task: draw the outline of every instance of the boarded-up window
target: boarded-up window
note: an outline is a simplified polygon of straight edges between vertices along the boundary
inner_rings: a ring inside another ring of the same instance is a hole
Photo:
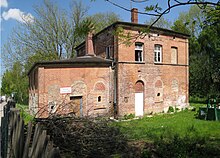
[[[171,47],[171,64],[177,64],[177,63],[178,49],[175,47]]]
[[[144,92],[144,83],[141,81],[137,81],[135,85],[135,91],[136,93],[140,93]]]
[[[96,90],[101,91],[105,91],[105,85],[103,83],[99,82],[97,84],[96,82],[95,89]]]
[[[159,80],[157,80],[155,84],[155,87],[158,88],[162,88],[162,82]]]

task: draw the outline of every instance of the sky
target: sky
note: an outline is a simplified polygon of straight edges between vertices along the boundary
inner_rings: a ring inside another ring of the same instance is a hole
[[[19,26],[23,21],[21,16],[25,17],[25,19],[28,19],[33,20],[33,19],[36,15],[34,11],[34,7],[36,6],[40,6],[43,4],[43,0],[0,0],[0,7],[1,11],[0,20],[1,24],[0,29],[1,39],[0,37],[1,45],[0,54],[5,53],[7,52],[2,52],[2,48],[5,43],[7,42],[8,38],[12,33],[13,28],[15,28]],[[105,0],[82,0],[83,4],[84,4],[89,7],[88,14],[88,15],[92,15],[96,13],[111,12],[113,12],[119,15],[121,20],[123,21],[130,22],[130,12],[124,10],[120,8],[113,5]],[[109,0],[112,2],[124,7],[128,9],[134,8],[138,8],[139,11],[144,12],[144,6],[157,3],[158,2],[161,7],[165,8],[166,6],[166,0],[150,0],[144,3],[131,3],[130,0]],[[169,14],[164,17],[168,20],[173,22],[174,20],[178,18],[179,12],[187,11],[190,7],[180,7],[173,9]],[[70,5],[72,0],[51,0],[51,2],[56,3],[61,9],[70,10]],[[150,19],[152,17],[145,15],[139,15],[139,23],[144,23],[145,21]],[[1,77],[5,70],[3,66],[2,65],[2,58],[0,58],[1,70]],[[0,83],[1,85],[1,80]]]

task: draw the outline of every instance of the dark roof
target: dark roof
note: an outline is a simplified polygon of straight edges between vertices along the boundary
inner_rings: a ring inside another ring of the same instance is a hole
[[[100,57],[88,55],[84,56],[83,56],[70,59],[57,60],[51,61],[43,61],[35,63],[28,72],[28,76],[30,74],[32,70],[36,67],[51,67],[55,68],[62,67],[106,67],[111,66],[112,62],[113,62],[112,60],[104,59]]]
[[[168,35],[177,37],[184,38],[186,39],[190,37],[190,36],[191,35],[182,33],[167,29],[156,27],[152,26],[151,28],[150,25],[134,23],[130,22],[124,22],[118,21],[108,26],[99,32],[94,35],[93,38],[96,38],[98,35],[111,28],[114,28],[118,26],[125,27],[132,27],[134,29],[139,30],[141,29],[150,27],[150,32],[157,33],[165,35]],[[76,50],[85,44],[85,41],[83,42],[76,47],[75,48]]]

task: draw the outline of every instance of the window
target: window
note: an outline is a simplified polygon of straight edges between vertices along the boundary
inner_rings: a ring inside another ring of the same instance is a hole
[[[157,63],[161,63],[162,61],[162,46],[160,45],[155,45],[154,50],[154,62]]]
[[[135,61],[139,61],[139,62],[143,61],[143,43],[135,43]]]
[[[101,102],[101,96],[98,96],[98,102]]]
[[[111,57],[111,46],[107,46],[106,49],[106,59],[110,59]]]
[[[177,64],[178,60],[177,59],[178,55],[178,51],[176,47],[171,47],[171,64]]]

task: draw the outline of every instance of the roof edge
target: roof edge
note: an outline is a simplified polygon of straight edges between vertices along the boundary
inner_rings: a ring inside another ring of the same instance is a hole
[[[81,64],[85,66],[85,64],[94,64],[98,66],[97,63],[100,64],[105,65],[107,66],[112,65],[112,60],[100,58],[95,56],[96,57],[86,56],[82,56],[84,57],[79,57],[70,59],[58,60],[47,61],[43,61],[35,62],[30,69],[27,74],[29,77],[30,73],[35,69],[35,67],[43,66],[42,67],[52,66],[53,65],[55,67],[60,67],[57,65],[61,65],[65,66],[66,64],[66,66],[70,65],[74,66],[75,65],[81,65]]]
[[[185,38],[189,38],[191,36],[188,34],[182,33],[168,29],[156,27],[144,24],[134,23],[130,22],[116,21],[116,22],[108,26],[94,35],[93,38],[97,37],[98,35],[107,30],[113,27],[117,27],[115,26],[119,25],[134,26],[143,28],[144,27],[148,27],[150,28],[150,32],[155,30],[156,31],[161,31],[165,33],[166,31],[169,34],[174,34],[180,37],[180,36]],[[79,44],[79,45],[74,48],[75,49],[77,49],[82,46],[85,42],[84,40],[83,42]]]

